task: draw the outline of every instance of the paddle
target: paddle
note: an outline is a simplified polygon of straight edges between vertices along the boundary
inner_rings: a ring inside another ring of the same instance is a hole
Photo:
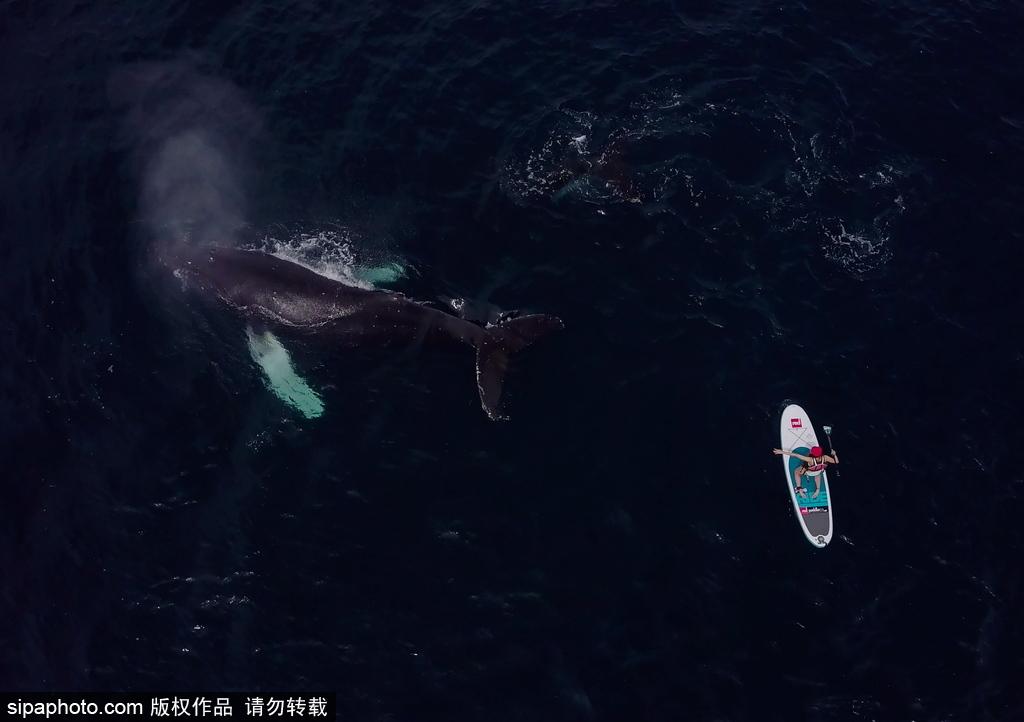
[[[822,426],[828,440],[829,450],[829,454],[832,455],[834,454],[832,446],[831,438],[832,426]],[[833,469],[833,470],[837,479],[839,476],[837,467]]]

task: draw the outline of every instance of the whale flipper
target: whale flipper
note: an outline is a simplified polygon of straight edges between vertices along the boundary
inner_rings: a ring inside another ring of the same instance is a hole
[[[565,328],[560,318],[548,315],[537,314],[513,318],[486,328],[484,336],[477,349],[476,372],[478,389],[482,406],[491,420],[508,420],[500,411],[500,401],[504,377],[507,370],[509,354],[521,351],[548,333]]]
[[[267,385],[277,397],[309,419],[317,418],[324,413],[324,405],[318,394],[294,371],[288,352],[276,337],[270,332],[250,325],[246,330],[250,354],[266,375]]]

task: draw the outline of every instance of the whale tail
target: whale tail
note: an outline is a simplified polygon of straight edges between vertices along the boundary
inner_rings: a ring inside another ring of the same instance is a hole
[[[476,371],[478,389],[483,409],[491,420],[508,420],[500,411],[500,401],[504,377],[507,370],[509,355],[522,350],[549,333],[565,327],[559,318],[548,315],[537,314],[516,317],[486,328],[484,336],[477,348]]]

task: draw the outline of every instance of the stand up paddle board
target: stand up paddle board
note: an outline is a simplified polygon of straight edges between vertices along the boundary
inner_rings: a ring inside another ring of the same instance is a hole
[[[807,491],[803,494],[797,494],[795,470],[803,464],[798,458],[782,455],[781,459],[784,466],[789,492],[802,530],[810,543],[819,548],[826,546],[832,538],[833,523],[829,489],[826,471],[822,471],[818,478],[820,482],[820,489],[817,496],[812,497],[814,490],[814,480],[806,476],[803,485]],[[813,446],[820,446],[812,424],[806,412],[798,405],[793,404],[786,407],[781,416],[781,449],[807,456]]]

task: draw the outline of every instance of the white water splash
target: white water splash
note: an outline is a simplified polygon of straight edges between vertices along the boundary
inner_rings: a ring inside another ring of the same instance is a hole
[[[263,250],[276,256],[301,265],[319,274],[348,285],[369,290],[388,286],[407,276],[411,267],[402,259],[397,257],[386,257],[382,254],[370,254],[359,249],[364,247],[349,229],[341,228],[311,232],[297,231],[289,234],[283,239],[268,234],[263,240]]]
[[[554,126],[548,133],[539,147],[509,159],[501,175],[501,185],[505,192],[519,202],[548,198],[562,189],[592,163],[587,157],[589,152],[588,146],[594,119],[591,114],[562,109],[553,119]]]
[[[825,238],[822,249],[826,258],[836,263],[855,277],[862,278],[884,266],[893,257],[889,238],[876,224],[866,228],[853,228],[848,230],[843,221],[836,221],[834,226],[823,228]]]
[[[642,203],[663,198],[678,171],[667,163],[655,168],[629,167],[623,152],[633,142],[644,137],[645,133],[627,120],[620,118],[602,118],[591,112],[562,108],[545,117],[543,129],[533,138],[536,145],[519,148],[505,163],[501,171],[501,187],[515,202],[526,203],[547,201],[584,203],[601,207],[619,203]]]

